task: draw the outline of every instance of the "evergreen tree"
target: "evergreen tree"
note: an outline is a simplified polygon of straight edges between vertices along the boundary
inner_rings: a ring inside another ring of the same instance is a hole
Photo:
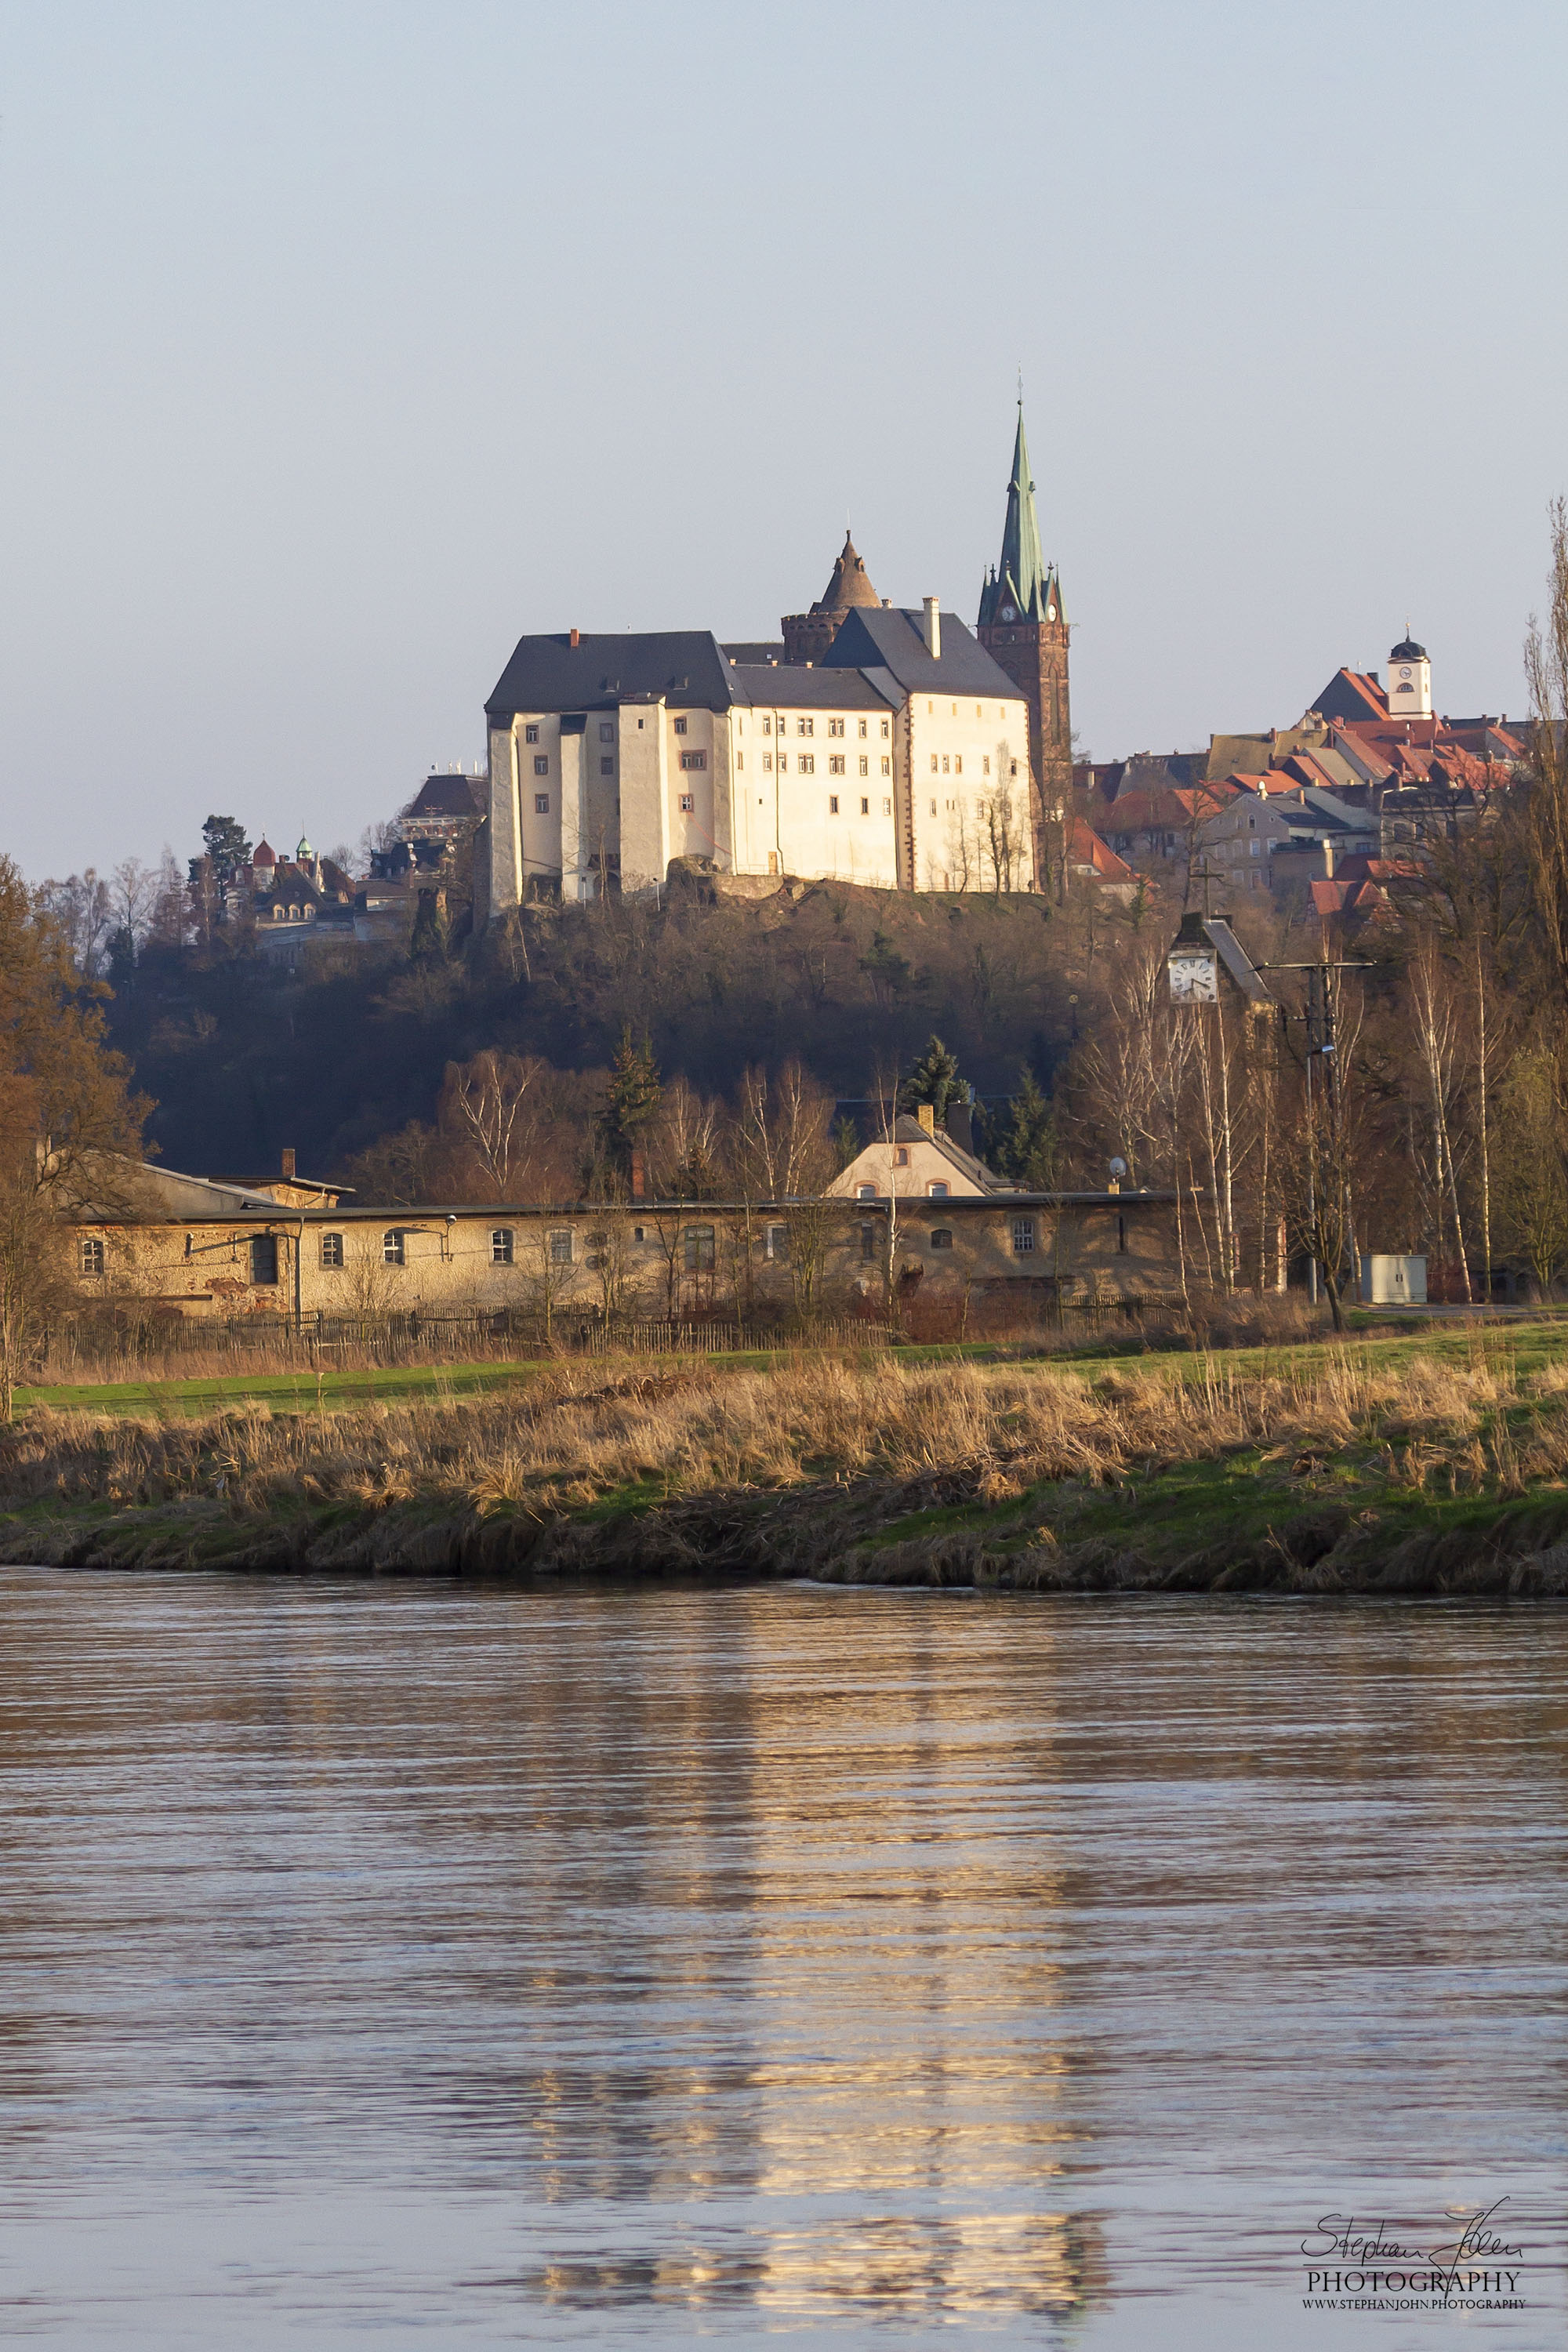
[[[939,1128],[943,1125],[949,1103],[963,1095],[966,1087],[960,1075],[958,1058],[948,1049],[940,1036],[932,1034],[910,1075],[900,1088],[900,1104],[906,1108],[920,1104],[931,1104]]]
[[[988,1156],[997,1173],[1033,1191],[1057,1190],[1061,1171],[1062,1151],[1053,1109],[1027,1066],[1020,1072],[1018,1087],[1012,1098],[1005,1125],[1001,1126]]]
[[[211,870],[220,887],[227,887],[240,869],[250,863],[252,846],[242,827],[233,817],[209,814],[203,826],[203,836]]]
[[[623,1182],[629,1183],[634,1149],[638,1148],[661,1098],[662,1087],[649,1040],[637,1044],[628,1022],[623,1030],[601,1106],[598,1123],[606,1161]]]

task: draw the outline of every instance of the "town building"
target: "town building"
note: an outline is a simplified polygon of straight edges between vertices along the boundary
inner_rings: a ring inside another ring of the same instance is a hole
[[[966,1102],[951,1107],[946,1128],[939,1128],[930,1104],[896,1116],[889,1137],[868,1144],[826,1188],[830,1196],[860,1201],[921,1199],[942,1201],[1019,1191],[994,1174],[973,1152],[970,1108]]]

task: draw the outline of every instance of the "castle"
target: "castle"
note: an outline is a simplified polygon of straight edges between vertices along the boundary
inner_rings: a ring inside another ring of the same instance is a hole
[[[674,860],[700,860],[720,874],[840,879],[888,889],[1017,891],[1039,887],[1046,828],[1063,810],[1071,779],[1067,625],[1058,574],[1043,559],[1020,406],[1000,564],[985,579],[973,633],[929,594],[917,608],[879,600],[848,534],[823,595],[807,613],[784,616],[780,641],[722,645],[708,631],[522,637],[486,707],[489,751],[488,897],[492,919],[541,887],[574,899],[662,882]]]

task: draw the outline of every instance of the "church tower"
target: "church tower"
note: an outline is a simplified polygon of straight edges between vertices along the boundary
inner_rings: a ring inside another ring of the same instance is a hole
[[[1037,872],[1044,876],[1050,865],[1046,827],[1055,827],[1070,806],[1072,760],[1068,683],[1068,630],[1058,572],[1043,558],[1020,399],[1001,560],[983,583],[976,634],[979,642],[1019,688],[1028,707]]]

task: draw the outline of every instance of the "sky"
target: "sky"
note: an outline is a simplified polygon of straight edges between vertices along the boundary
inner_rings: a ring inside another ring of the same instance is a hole
[[[1552,4],[1222,5],[991,0],[530,5],[11,1],[0,5],[0,845],[33,878],[195,848],[209,811],[282,845],[330,846],[396,813],[432,766],[484,759],[483,701],[524,632],[689,627],[761,636],[821,593],[847,520],[879,593],[902,604],[931,593],[973,624],[983,569],[999,551],[1020,371],[1044,543],[1064,581],[1080,757],[1196,746],[1212,732],[1292,722],[1341,664],[1378,668],[1407,625],[1429,649],[1439,710],[1522,710],[1521,637],[1544,589],[1548,502],[1568,487],[1567,144],[1562,135],[1568,9]]]

